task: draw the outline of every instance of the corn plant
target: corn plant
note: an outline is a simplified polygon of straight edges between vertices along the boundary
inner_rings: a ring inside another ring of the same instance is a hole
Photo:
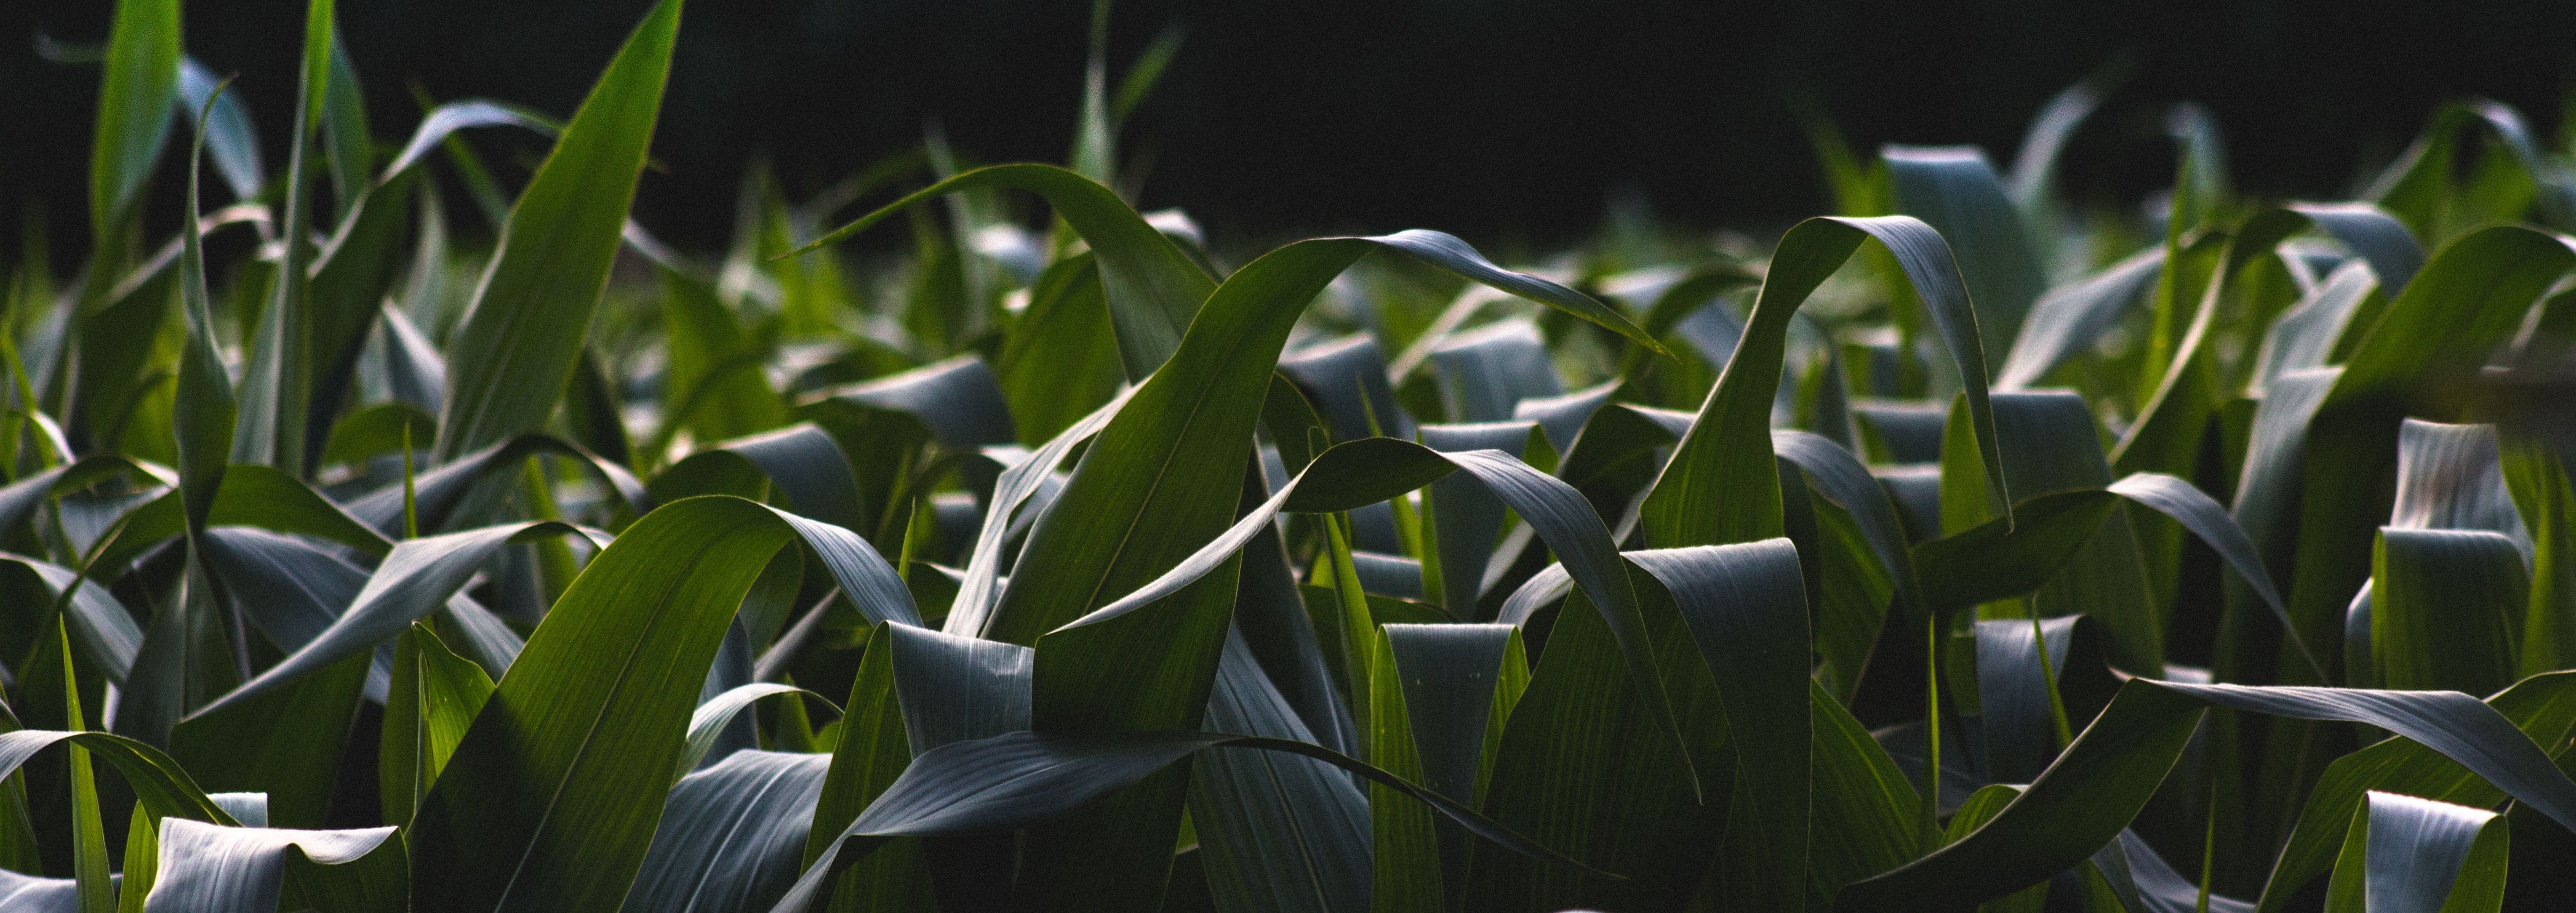
[[[243,92],[185,55],[178,0],[119,0],[100,68],[87,260],[61,280],[32,236],[0,316],[0,665],[0,909],[77,911],[1284,910],[2539,910],[2564,904],[2576,847],[2576,510],[2552,409],[2576,329],[2576,170],[2510,107],[2455,104],[2352,202],[2265,202],[2232,190],[2214,120],[2177,107],[2175,183],[2145,214],[2086,209],[2056,187],[2057,153],[2114,85],[2090,79],[2049,102],[2007,172],[1969,146],[1851,150],[1821,115],[1810,122],[1838,214],[1800,221],[1770,244],[1621,231],[1518,271],[1437,230],[1303,240],[1241,258],[1176,212],[1138,213],[1115,140],[1179,40],[1165,37],[1113,79],[1100,4],[1071,164],[973,165],[939,135],[805,199],[755,168],[720,260],[674,250],[629,218],[683,18],[681,0],[657,2],[567,119],[494,99],[431,100],[402,144],[379,141],[327,0],[310,1],[284,163],[264,163]],[[469,136],[551,144],[526,174],[485,161]],[[184,212],[146,213],[149,182],[184,173]]]

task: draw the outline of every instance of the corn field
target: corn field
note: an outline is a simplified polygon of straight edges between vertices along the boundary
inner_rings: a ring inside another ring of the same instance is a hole
[[[745,177],[730,252],[701,260],[629,219],[683,21],[681,0],[658,1],[566,119],[495,99],[428,100],[408,138],[375,137],[329,0],[309,0],[292,124],[253,124],[238,86],[186,55],[178,0],[118,0],[108,40],[57,62],[99,71],[85,261],[58,277],[41,229],[7,275],[0,402],[0,911],[1775,911],[2471,911],[2564,909],[2576,875],[2576,501],[2565,466],[2576,299],[2576,141],[2477,99],[2433,110],[2418,140],[2336,202],[2269,201],[2235,193],[2214,119],[2187,103],[2167,123],[2180,168],[2146,207],[2104,211],[2060,192],[2057,155],[2113,86],[2089,79],[2053,99],[2005,168],[1974,147],[1852,149],[1820,112],[1808,120],[1834,209],[1776,237],[1616,229],[1513,270],[1433,229],[1231,251],[1177,210],[1139,213],[1118,133],[1178,40],[1111,62],[1099,11],[1070,164],[974,164],[938,136],[801,200],[760,169]],[[540,160],[484,159],[468,137],[551,144]],[[257,131],[284,129],[291,155],[263,162]]]

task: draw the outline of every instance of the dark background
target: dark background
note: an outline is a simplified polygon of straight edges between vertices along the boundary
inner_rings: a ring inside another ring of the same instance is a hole
[[[2432,104],[2472,93],[2503,99],[2551,130],[2576,60],[2576,2],[2519,0],[2404,5],[2293,0],[2258,2],[1705,3],[1683,0],[1128,0],[1114,15],[1111,61],[1119,69],[1169,24],[1188,35],[1160,89],[1126,128],[1122,153],[1152,155],[1142,203],[1182,206],[1237,246],[1306,233],[1428,226],[1510,246],[1558,243],[1595,229],[1611,199],[1647,200],[1658,217],[1683,224],[1771,228],[1830,205],[1790,99],[1813,99],[1866,151],[1881,142],[1978,143],[2006,163],[2031,113],[2053,92],[2118,57],[2133,74],[2070,150],[2068,184],[2080,199],[2121,206],[2168,180],[2173,158],[2157,126],[2173,101],[2204,102],[2224,126],[2238,184],[2261,195],[2338,196],[2412,137]],[[644,177],[638,218],[682,247],[721,248],[745,161],[766,154],[799,198],[919,138],[934,114],[961,151],[983,160],[1064,160],[1081,88],[1088,4],[1079,0],[698,0],[687,8],[655,153],[668,170]],[[342,0],[339,13],[381,142],[399,142],[418,120],[410,83],[442,100],[486,95],[568,115],[649,0]],[[24,209],[43,203],[64,264],[86,237],[83,192],[98,68],[39,60],[33,36],[94,43],[107,32],[107,0],[0,2],[0,242],[14,250]],[[189,3],[185,44],[217,73],[239,73],[273,167],[281,163],[304,3],[289,0]],[[534,143],[486,130],[474,142],[503,161]],[[160,186],[168,201],[177,158],[168,155]]]

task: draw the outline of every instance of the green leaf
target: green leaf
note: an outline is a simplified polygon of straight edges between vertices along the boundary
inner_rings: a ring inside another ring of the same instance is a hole
[[[357,372],[362,351],[381,311],[387,288],[393,285],[405,246],[416,181],[404,179],[380,187],[364,184],[325,246],[317,252],[308,294],[309,380],[311,396],[306,407],[304,439],[308,467],[317,467],[333,421],[357,398]]]
[[[1743,339],[1640,510],[1647,544],[1658,548],[1749,541],[1781,535],[1780,501],[1768,438],[1770,409],[1779,383],[1790,318],[1809,296],[1869,238],[1875,238],[1893,254],[1927,307],[1959,367],[1990,486],[2009,504],[2011,499],[1987,394],[1985,361],[1969,299],[1946,244],[1931,227],[1910,217],[1818,218],[1801,222],[1782,237]]]
[[[451,652],[427,626],[417,622],[396,640],[378,756],[383,819],[398,825],[407,825],[495,687],[482,667]]]
[[[766,478],[799,514],[855,531],[875,525],[864,514],[857,485],[846,456],[832,437],[811,423],[802,423],[785,429],[713,444],[674,465],[653,480],[654,500],[665,502],[690,494],[714,492],[684,484],[692,471],[701,474],[718,470],[704,464],[724,462]]]
[[[1424,504],[1434,547],[1427,550],[1437,571],[1441,602],[1452,617],[1475,618],[1489,564],[1504,528],[1507,507],[1472,478],[1453,475],[1432,484]],[[1443,451],[1495,450],[1507,453],[1526,453],[1537,425],[1531,422],[1487,422],[1469,425],[1430,424],[1418,427],[1419,439],[1430,448]]]
[[[2109,515],[2119,499],[2100,489],[2077,489],[2032,497],[2016,507],[2017,524],[2001,517],[1913,547],[1913,561],[1920,574],[1926,605],[1941,613],[2033,592],[2058,573]]]
[[[2516,637],[2530,586],[2517,544],[2502,534],[2480,530],[2415,529],[2384,527],[2375,550],[2368,619],[2377,682],[2386,688],[2492,693],[2511,683],[2517,663]]]
[[[755,682],[732,688],[704,702],[693,712],[678,767],[685,772],[699,770],[720,736],[736,717],[762,698],[783,695],[808,695],[829,704],[828,699],[792,685],[768,682]]]
[[[2126,511],[2115,507],[2065,559],[2062,570],[2051,577],[2021,606],[1989,609],[1985,617],[2008,615],[2054,616],[2081,613],[2093,616],[2110,636],[2114,665],[2136,674],[2161,674],[2165,659],[2163,625],[2148,585],[2139,537]],[[2016,492],[2037,493],[2107,486],[2114,476],[2101,452],[2096,420],[2084,398],[2064,391],[2015,391],[1995,394],[1992,407],[1997,433],[2005,448],[2005,477]],[[1942,497],[1945,518],[1977,522],[1995,513],[1993,495],[1984,488],[1968,451],[1959,411],[1954,409],[1944,459]]]
[[[1328,423],[1332,439],[1345,441],[1372,436],[1413,437],[1415,429],[1411,417],[1399,406],[1388,380],[1388,364],[1374,335],[1358,334],[1340,339],[1307,346],[1281,357],[1278,371],[1294,381]],[[1282,446],[1303,445],[1302,441],[1282,442]]]
[[[1808,891],[1812,788],[1807,598],[1796,548],[1784,537],[1750,543],[1628,552],[1625,557],[1663,584],[1695,638],[1715,680],[1738,761],[1739,782],[1756,820],[1730,822],[1730,844],[1741,839],[1757,848],[1756,885],[1731,885],[1728,892],[1766,909],[1802,909]]]
[[[1384,625],[1374,663],[1372,760],[1393,773],[1419,780],[1424,787],[1471,805],[1481,801],[1486,776],[1518,688],[1511,680],[1527,680],[1516,628],[1505,625]],[[1432,819],[1427,811],[1401,801],[1395,789],[1373,785],[1370,805],[1376,849],[1375,910],[1451,909],[1461,900],[1471,845],[1468,834],[1454,823]]]
[[[952,193],[1007,186],[1040,195],[1092,247],[1120,354],[1129,381],[1142,381],[1177,350],[1195,314],[1217,285],[1173,242],[1144,221],[1116,194],[1092,178],[1048,164],[996,165],[961,173],[871,212],[789,253],[793,256],[828,247],[914,204]]]
[[[2294,306],[2284,311],[2265,335],[2250,386],[2258,393],[2277,376],[2289,371],[2321,368],[2348,338],[2356,340],[2361,329],[2354,326],[2355,319],[2371,299],[2371,293],[2382,287],[2365,262],[2349,262],[2339,267]]]
[[[179,114],[201,121],[219,174],[238,201],[249,201],[260,196],[266,176],[248,106],[236,95],[217,94],[223,81],[194,57],[181,57],[177,98]]]
[[[2171,342],[2170,355],[2153,339],[2147,365],[2150,377],[2159,378],[2140,400],[2139,417],[2113,452],[2113,466],[2121,472],[2151,471],[2182,473],[2190,471],[2212,411],[2217,382],[2207,349],[2225,293],[2238,282],[2244,267],[2269,254],[2283,240],[2310,227],[2318,228],[2363,255],[2382,276],[2412,277],[2422,261],[2421,251],[2400,224],[2383,212],[2363,204],[2292,204],[2250,216],[2226,239],[2200,299],[2179,340]],[[2157,317],[2160,329],[2182,324],[2183,287],[2170,278]]]
[[[190,156],[187,219],[180,234],[183,241],[180,289],[188,334],[181,353],[173,415],[173,438],[178,458],[179,480],[190,534],[203,530],[231,452],[237,406],[231,381],[216,345],[216,333],[207,286],[199,202],[200,165],[214,99],[210,94],[198,119]]]
[[[105,732],[85,731],[74,732],[22,729],[0,734],[0,777],[17,772],[39,751],[60,744],[83,748],[91,757],[115,767],[141,807],[155,817],[175,816],[229,826],[240,823],[196,785],[176,762],[157,749],[133,739]]]
[[[2494,911],[2502,904],[2509,830],[2494,812],[2373,790],[2364,809],[2357,810],[2326,901],[2328,911],[2388,911],[2392,913],[2439,913],[2443,911]]]
[[[1389,246],[1415,254],[1429,249],[1480,281],[1504,283],[1512,274],[1466,262],[1430,232],[1369,239],[1328,239],[1294,244],[1249,263],[1212,296],[1179,351],[1123,405],[1092,445],[1054,506],[1037,523],[1014,577],[983,633],[997,639],[1024,643],[1093,609],[1107,596],[1146,582],[1224,526],[1252,444],[1252,434],[1279,351],[1297,314],[1329,280],[1374,247]],[[1568,289],[1523,277],[1508,279],[1508,286],[1577,313],[1607,307]]]
[[[1559,396],[1563,391],[1544,341],[1534,322],[1514,317],[1466,331],[1444,335],[1430,351],[1447,417],[1458,423],[1491,423],[1511,420],[1516,405],[1525,398]]]
[[[82,658],[110,680],[121,684],[128,678],[144,635],[131,612],[103,585],[94,579],[81,579],[71,600],[62,600],[62,592],[80,576],[72,569],[22,556],[0,553],[0,563],[15,564],[33,573],[41,582],[45,596],[65,606],[64,624],[74,644],[82,650]]]
[[[1085,443],[1110,423],[1128,397],[1124,393],[1078,421],[1000,473],[986,505],[961,584],[942,629],[949,634],[981,637],[991,620],[994,602],[1001,590],[1002,557],[1016,512],[1053,481],[1055,469],[1077,445]]]
[[[401,401],[388,401],[363,407],[349,413],[332,427],[319,462],[325,466],[339,463],[360,464],[372,457],[400,452],[407,432],[415,442],[434,438],[434,416],[412,403]]]
[[[133,472],[139,482],[146,480],[163,484],[175,484],[177,480],[164,470],[114,454],[93,454],[24,475],[0,490],[0,534],[15,534],[50,498],[84,489],[118,472]]]
[[[734,613],[775,552],[801,536],[812,545],[857,607],[872,619],[916,622],[899,580],[856,536],[740,499],[713,497],[684,500],[647,515],[594,557],[550,611],[471,727],[423,804],[408,834],[414,867],[413,903],[443,909],[604,909],[617,903],[640,867],[681,751],[684,724]],[[633,612],[638,599],[655,611]]]
[[[213,713],[390,641],[418,619],[443,606],[499,549],[510,544],[578,531],[556,521],[536,521],[407,540],[398,544],[327,627],[293,650],[287,657],[198,712],[198,716]]]
[[[1124,377],[1094,254],[1086,252],[1050,264],[1030,286],[1029,304],[1018,319],[1006,331],[993,368],[1025,445],[1040,445],[1114,397]]]
[[[74,873],[81,913],[106,913],[113,908],[114,886],[110,881],[100,800],[88,751],[77,739],[66,742],[68,777],[70,783]],[[70,658],[68,642],[59,626],[52,627],[53,648],[59,651],[64,682],[66,725],[75,732],[87,729],[75,662]]]
[[[2017,211],[1985,155],[1974,147],[1914,147],[1890,145],[1881,151],[1896,212],[1920,218],[1941,234],[1958,258],[1958,273],[1974,309],[1982,350],[2006,351],[2047,282],[2040,261]]]
[[[279,905],[291,870],[306,897],[326,910],[399,909],[403,873],[395,827],[324,831],[222,826],[179,818],[164,819],[158,838],[160,855],[152,888],[143,908],[149,913],[204,910],[208,913],[267,913]],[[319,901],[318,895],[364,904],[345,906]]]
[[[2418,140],[2376,179],[2365,195],[2402,217],[2418,235],[2439,239],[2448,238],[2459,228],[2475,227],[2489,221],[2518,219],[2520,210],[2488,213],[2475,211],[2478,203],[2453,187],[2458,135],[2464,127],[2478,127],[2501,145],[2539,191],[2535,200],[2548,223],[2563,230],[2576,226],[2576,182],[2565,166],[2549,159],[2518,112],[2504,104],[2486,99],[2474,99],[2437,108]]]
[[[896,694],[892,655],[901,649],[893,637],[909,628],[888,623],[874,627],[852,686],[829,766],[804,840],[799,865],[810,865],[830,848],[832,839],[897,777],[914,755],[906,729],[907,715]],[[918,843],[882,851],[842,875],[842,909],[894,911],[915,900],[916,890],[927,886],[920,876]],[[963,677],[970,689],[932,690],[933,695],[1026,694],[1026,648],[1020,648],[1019,674],[971,674]],[[973,652],[943,649],[964,638],[921,638],[922,646],[939,660]],[[1018,724],[1025,727],[1025,699]]]
[[[301,65],[279,234],[286,239],[271,297],[260,313],[257,329],[252,336],[240,392],[242,403],[232,445],[232,463],[268,465],[300,476],[306,467],[308,425],[307,410],[317,378],[314,368],[311,257],[305,241],[312,223],[307,153],[323,113],[330,80],[335,13],[334,0],[308,0]]]
[[[832,755],[747,750],[734,753],[712,767],[686,775],[673,787],[639,879],[619,909],[631,913],[765,910],[802,870],[801,854]]]
[[[443,103],[427,111],[411,137],[386,168],[380,182],[389,182],[393,177],[406,171],[457,130],[490,126],[516,126],[553,138],[562,132],[563,124],[553,118],[524,107],[489,99],[471,98]]]
[[[169,133],[171,110],[179,92],[182,17],[178,0],[129,0],[117,3],[109,33],[90,162],[89,194],[93,244],[104,246],[132,218],[136,199],[151,173]]]
[[[2211,549],[2261,598],[2281,623],[2287,642],[2316,676],[2325,676],[2324,668],[2299,633],[2250,536],[2211,497],[2179,478],[2155,473],[2135,473],[2116,482],[2107,489],[2135,504],[2151,508],[2183,526]]]
[[[1644,637],[1636,597],[1617,561],[1606,530],[1575,491],[1507,456],[1487,450],[1445,455],[1393,439],[1368,439],[1328,451],[1299,477],[1216,539],[1149,584],[1047,635],[1039,652],[1038,718],[1041,729],[1136,718],[1144,707],[1163,706],[1179,722],[1195,724],[1196,697],[1206,686],[1196,654],[1166,647],[1155,663],[1139,664],[1131,658],[1154,654],[1127,646],[1146,638],[1165,645],[1180,641],[1171,614],[1203,623],[1205,606],[1196,614],[1180,610],[1140,611],[1191,590],[1205,576],[1232,563],[1234,554],[1282,508],[1301,512],[1334,511],[1381,500],[1460,468],[1471,473],[1522,515],[1565,560],[1574,577],[1602,606],[1631,675],[1670,738],[1679,738]],[[1050,722],[1049,700],[1065,700],[1056,719],[1082,722]],[[1014,591],[1029,579],[1025,571],[1013,581]],[[1059,501],[1050,516],[1060,516],[1068,502]],[[1185,597],[1170,604],[1190,608]],[[1060,658],[1050,674],[1050,654]]]
[[[628,470],[576,444],[548,435],[526,433],[450,461],[413,479],[412,496],[420,530],[437,530],[474,519],[462,515],[477,484],[500,474],[521,471],[529,457],[540,455],[563,456],[600,479],[615,496],[615,504],[640,515],[649,504],[645,487]],[[347,514],[385,536],[399,535],[404,526],[405,487],[392,484],[349,501]]]
[[[2270,874],[2261,901],[2264,911],[2278,910],[2303,886],[2329,869],[2355,811],[2362,808],[2366,790],[2394,792],[2468,806],[2493,807],[2507,797],[2494,786],[2435,750],[2408,739],[2390,738],[2341,757],[2327,766],[2305,803]],[[2557,744],[2576,726],[2576,673],[2561,672],[2535,676],[2485,700],[2537,744]]]
[[[761,364],[776,357],[776,325],[764,323],[746,329],[722,300],[717,286],[666,266],[659,273],[669,362],[664,375],[663,407],[656,431],[643,448],[648,461],[659,461],[680,430],[687,429],[698,439],[722,439],[768,430],[786,422],[787,403],[769,385]]]
[[[2294,459],[2289,465],[2259,469],[2269,486],[2296,485],[2296,495],[2277,486],[2258,495],[2249,484],[2239,484],[2238,517],[2265,547],[2289,552],[2271,556],[2276,566],[2286,557],[2291,568],[2290,611],[2303,637],[2312,643],[2331,639],[2341,628],[2343,610],[2369,574],[2367,545],[2385,513],[2379,496],[2353,496],[2376,488],[2392,469],[2403,410],[2430,388],[2473,374],[2512,331],[2541,293],[2576,263],[2576,251],[2555,236],[2525,228],[2502,226],[2477,231],[2440,250],[2390,304],[2341,370],[2327,385],[2295,456],[2265,453],[2266,462]],[[2287,512],[2282,503],[2293,496],[2298,510],[2295,545],[2274,541]],[[2247,476],[2252,482],[2258,466],[2249,452]],[[2263,414],[2257,413],[2257,435],[2262,436]],[[2248,517],[2256,509],[2272,516]]]
[[[356,67],[334,22],[329,39],[327,84],[318,108],[318,127],[335,194],[334,222],[345,222],[357,208],[372,182],[374,143],[368,132],[363,89],[357,78]]]
[[[1881,744],[1839,703],[1814,686],[1808,699],[1813,734],[1811,868],[1819,888],[1830,895],[1853,881],[1896,868],[1921,854],[1920,795]]]
[[[170,749],[204,783],[218,789],[267,794],[272,820],[283,826],[318,826],[324,823],[361,691],[383,694],[368,657],[348,657],[287,686],[218,711],[181,719],[171,728]],[[295,650],[324,631],[367,581],[367,573],[331,554],[286,536],[241,527],[216,527],[201,537],[202,555],[241,614],[279,650]]]
[[[2117,325],[2125,310],[2164,272],[2164,251],[2159,247],[2141,251],[2078,281],[2054,287],[2036,299],[1996,374],[1995,386],[2004,389],[2027,388],[2039,382],[2065,360],[2096,343],[2102,335]]]
[[[2203,910],[2201,886],[2178,872],[2131,830],[2125,830],[2090,859],[2089,864],[2108,882],[2123,906],[2136,913],[2199,913]],[[2206,897],[2206,910],[2218,913],[2255,913],[2255,905],[2240,900],[2209,893]]]
[[[1012,443],[1018,439],[1010,408],[992,370],[978,356],[966,355],[885,377],[810,393],[804,401],[834,400],[862,407],[908,414],[922,423],[941,444],[960,449]]]
[[[2532,586],[2526,623],[2522,635],[2522,673],[2528,675],[2576,664],[2576,498],[2560,459],[2550,450],[2532,441],[2516,441],[2502,453],[2501,465],[2515,505],[2528,525],[2533,545]]]
[[[512,209],[499,245],[452,346],[480,357],[451,360],[434,458],[442,464],[543,425],[566,387],[605,284],[657,118],[681,12],[681,0],[659,0],[620,49]]]
[[[1199,755],[1192,765],[1188,808],[1209,892],[1220,910],[1359,910],[1371,897],[1371,851],[1386,845],[1369,823],[1372,810],[1366,793],[1349,776],[1320,761],[1246,749],[1225,749]],[[1240,633],[1229,635],[1210,696],[1204,725],[1209,731],[1311,742],[1316,737],[1265,674]],[[1246,555],[1247,569],[1258,556]]]

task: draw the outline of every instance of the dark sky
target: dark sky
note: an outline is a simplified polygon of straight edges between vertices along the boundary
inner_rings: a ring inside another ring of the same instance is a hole
[[[2347,188],[2360,162],[2385,158],[2414,133],[2431,104],[2470,93],[2503,98],[2551,129],[2576,58],[2576,4],[2553,0],[2389,4],[2280,0],[2241,2],[1712,3],[1681,0],[1133,0],[1114,16],[1113,57],[1121,66],[1168,24],[1188,30],[1178,62],[1127,132],[1128,150],[1152,155],[1143,203],[1183,206],[1235,244],[1324,231],[1438,227],[1485,239],[1555,241],[1591,230],[1612,194],[1643,195],[1660,215],[1689,224],[1771,226],[1826,207],[1819,175],[1785,99],[1816,98],[1866,150],[1881,142],[1978,143],[2007,158],[2034,107],[2063,85],[2124,54],[2134,75],[2077,141],[2069,179],[2079,194],[2120,201],[2166,181],[2172,158],[2155,128],[2165,107],[2184,98],[2208,104],[2226,129],[2238,182],[2258,192],[2327,197]],[[698,0],[687,10],[656,152],[669,171],[645,176],[638,216],[684,247],[720,246],[744,162],[766,153],[798,196],[918,141],[926,118],[940,116],[958,148],[984,160],[1063,159],[1079,93],[1087,4],[1076,0]],[[340,16],[382,141],[397,142],[417,120],[410,83],[441,99],[485,95],[568,114],[648,0],[342,0]],[[37,31],[75,43],[104,37],[105,0],[20,0],[0,7],[0,240],[15,248],[19,215],[34,200],[48,205],[58,238],[78,240],[96,67],[42,62],[31,50]],[[274,162],[280,162],[303,2],[192,3],[185,41],[217,73],[238,72]],[[476,142],[501,158],[535,145],[490,132]]]

